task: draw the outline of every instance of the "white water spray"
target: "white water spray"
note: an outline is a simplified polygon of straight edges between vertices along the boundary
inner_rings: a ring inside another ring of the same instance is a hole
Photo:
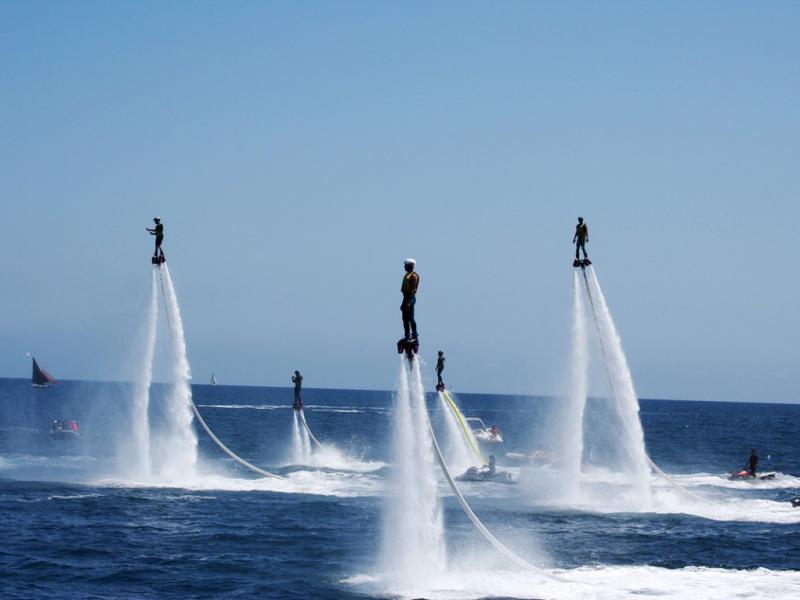
[[[583,422],[588,390],[587,382],[588,368],[588,348],[586,330],[586,318],[582,294],[582,286],[578,273],[573,271],[573,307],[570,360],[570,378],[568,395],[562,411],[562,429],[556,452],[566,477],[562,478],[564,486],[563,493],[566,501],[573,502],[578,500],[582,464],[583,446]]]
[[[137,479],[144,480],[149,479],[151,474],[149,410],[150,394],[156,339],[156,328],[158,313],[158,283],[156,269],[151,271],[151,291],[148,310],[146,315],[144,349],[141,366],[135,380],[131,419],[131,431],[132,447],[127,448],[126,464],[131,476]]]
[[[302,420],[299,410],[292,410],[293,415],[292,432],[292,447],[291,451],[290,462],[295,465],[309,465],[311,462],[311,444],[308,432]]]
[[[446,566],[443,524],[442,516],[436,493],[437,483],[422,381],[418,359],[414,359],[410,370],[402,356],[393,413],[392,455],[396,469],[391,480],[384,518],[383,543],[383,569],[396,586],[430,589]]]
[[[619,419],[621,429],[618,441],[622,459],[620,468],[632,476],[634,484],[638,491],[650,498],[649,477],[649,465],[644,444],[644,435],[639,416],[639,405],[630,370],[622,347],[622,343],[596,276],[593,269],[587,269],[587,280],[593,304],[596,321],[614,399],[613,405]]]
[[[166,401],[166,431],[159,445],[161,452],[158,458],[158,470],[160,477],[172,480],[193,479],[197,460],[197,440],[192,424],[193,415],[191,403],[191,390],[190,385],[191,375],[186,350],[183,326],[177,298],[167,265],[163,263],[160,269],[172,350],[172,365],[171,384]]]

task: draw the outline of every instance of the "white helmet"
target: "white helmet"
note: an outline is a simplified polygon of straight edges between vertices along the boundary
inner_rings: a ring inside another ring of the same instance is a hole
[[[415,266],[416,264],[416,260],[413,258],[407,258],[406,260],[405,258],[404,264],[407,265]]]

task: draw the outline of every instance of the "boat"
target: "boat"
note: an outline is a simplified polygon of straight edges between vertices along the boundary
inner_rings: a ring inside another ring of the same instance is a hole
[[[213,372],[211,377],[210,384],[211,385],[217,385],[217,381],[214,373]]]
[[[39,366],[34,356],[30,353],[26,353],[26,355],[32,358],[32,383],[33,387],[37,387],[44,388],[53,385],[56,381],[48,372]]]
[[[515,483],[510,472],[496,470],[493,472],[486,466],[478,467],[472,466],[466,472],[454,478],[458,481],[465,482],[479,482],[510,483]]]
[[[500,430],[494,424],[490,430],[479,417],[470,417],[465,419],[467,423],[475,424],[477,426],[471,426],[471,430],[476,439],[481,442],[503,444],[503,439]]]

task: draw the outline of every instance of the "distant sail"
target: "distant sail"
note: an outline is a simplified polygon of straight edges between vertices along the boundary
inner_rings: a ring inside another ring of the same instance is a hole
[[[35,387],[47,387],[57,382],[48,372],[40,367],[31,353],[26,354],[32,358],[32,385]]]
[[[216,375],[212,373],[210,384],[213,385],[217,385],[217,381],[215,376]]]

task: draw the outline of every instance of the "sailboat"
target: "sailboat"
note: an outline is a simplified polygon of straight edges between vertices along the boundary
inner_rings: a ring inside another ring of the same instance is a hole
[[[30,353],[26,353],[26,355],[32,358],[32,385],[35,387],[48,387],[56,383],[56,380],[45,370],[39,366],[34,356]]]
[[[217,385],[217,381],[214,373],[213,372],[211,377],[210,384],[211,385]]]

